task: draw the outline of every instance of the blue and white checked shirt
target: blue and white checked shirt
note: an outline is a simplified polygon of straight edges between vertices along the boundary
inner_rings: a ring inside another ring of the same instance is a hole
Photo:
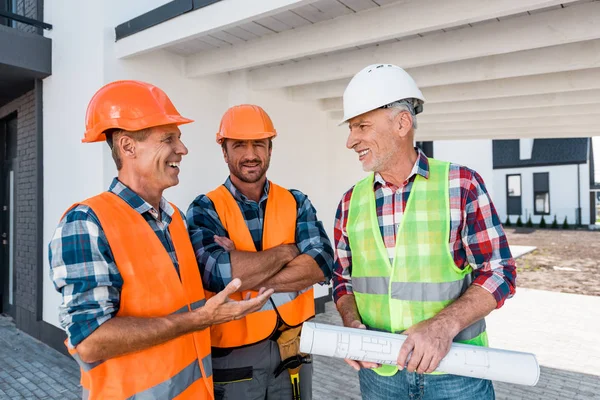
[[[123,281],[116,264],[109,244],[98,219],[94,212],[87,205],[78,205],[69,211],[60,222],[49,245],[50,278],[53,280],[56,290],[62,294],[63,301],[59,309],[59,321],[68,334],[70,346],[77,346],[103,323],[115,316],[119,308],[120,294]],[[142,215],[155,232],[169,254],[178,272],[178,262],[168,228],[175,210],[163,197],[160,202],[160,220],[158,219],[159,213],[148,203],[126,186],[115,178],[109,188],[109,192],[116,194]],[[185,224],[185,217],[179,209],[181,214]]]
[[[232,280],[230,254],[214,241],[214,235],[230,237],[222,224],[211,200],[205,195],[200,195],[192,202],[187,212],[187,220],[188,228],[200,269],[204,287],[213,292],[219,292]],[[329,283],[332,274],[333,252],[331,244],[323,227],[322,222],[317,219],[316,212],[307,196],[298,190],[290,190],[297,203],[296,244],[301,254],[306,254],[312,257],[322,270],[326,279],[325,283]],[[229,178],[224,183],[239,205],[257,250],[262,251],[262,243],[263,225],[269,190],[269,181],[265,185],[264,192],[258,203],[249,199],[237,190]]]

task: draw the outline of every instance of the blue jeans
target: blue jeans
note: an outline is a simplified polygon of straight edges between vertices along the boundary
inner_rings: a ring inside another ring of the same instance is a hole
[[[446,374],[442,375],[426,375],[408,372],[403,370],[390,377],[381,376],[369,369],[360,369],[359,376],[361,393],[364,400],[480,400],[496,400],[492,381]]]

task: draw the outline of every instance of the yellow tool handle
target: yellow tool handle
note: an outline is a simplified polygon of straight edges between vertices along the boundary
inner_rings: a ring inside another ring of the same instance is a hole
[[[300,400],[300,392],[299,373],[294,373],[296,374],[290,374],[290,377],[292,385],[292,399],[295,400]]]

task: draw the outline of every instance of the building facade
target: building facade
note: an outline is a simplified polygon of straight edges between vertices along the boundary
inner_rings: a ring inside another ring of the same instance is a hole
[[[342,107],[341,95],[351,76],[367,65],[381,62],[401,65],[412,74],[427,100],[417,131],[417,141],[434,141],[433,155],[442,159],[438,143],[469,139],[477,159],[456,151],[449,160],[464,163],[480,171],[488,183],[495,180],[491,139],[506,139],[595,136],[600,122],[597,111],[600,100],[600,30],[579,28],[600,26],[600,2],[585,0],[512,0],[483,3],[477,0],[452,0],[423,2],[416,0],[100,0],[0,0],[0,133],[2,140],[2,259],[1,269],[2,311],[14,316],[18,327],[61,350],[64,337],[57,316],[61,299],[49,277],[47,245],[63,212],[74,203],[106,190],[116,172],[108,147],[102,143],[82,144],[86,106],[94,93],[106,83],[124,78],[151,82],[166,91],[182,114],[197,121],[182,127],[183,139],[189,150],[181,165],[180,184],[164,194],[183,211],[199,193],[205,193],[223,182],[229,173],[220,149],[214,140],[221,116],[229,106],[244,103],[260,104],[271,116],[278,132],[268,177],[283,186],[307,193],[332,237],[336,207],[343,193],[365,174],[354,152],[346,148],[347,126],[338,126]],[[492,195],[502,213],[505,187],[490,183]],[[329,298],[329,288],[316,285],[315,292],[320,304]],[[550,197],[556,191],[550,170]],[[586,213],[582,195],[582,220]],[[551,211],[558,204],[550,198]]]

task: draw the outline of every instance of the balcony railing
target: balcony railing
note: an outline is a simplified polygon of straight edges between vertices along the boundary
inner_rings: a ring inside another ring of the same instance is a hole
[[[47,23],[18,14],[0,9],[0,21],[5,21],[10,22],[12,21],[24,24],[35,28],[48,30],[52,30],[52,25]],[[0,25],[7,25],[7,23],[0,23]]]

